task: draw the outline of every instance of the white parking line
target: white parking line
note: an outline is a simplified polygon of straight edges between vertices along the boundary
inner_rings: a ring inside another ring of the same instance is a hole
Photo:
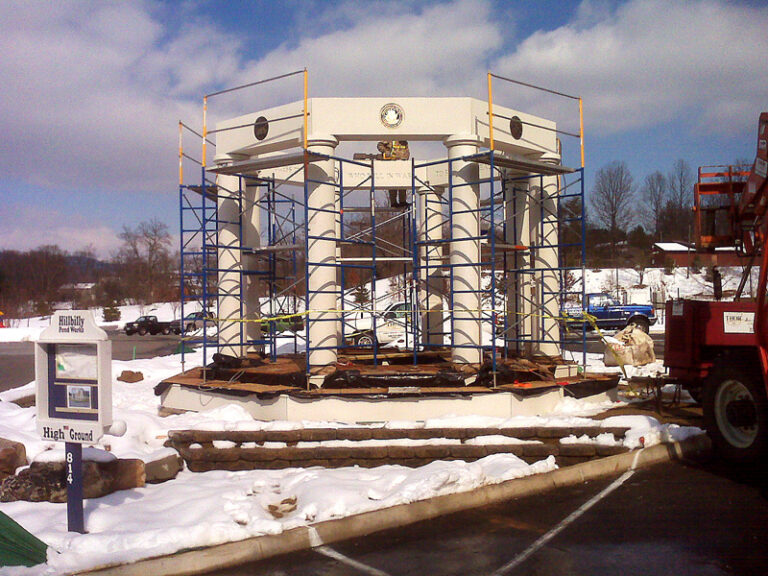
[[[322,543],[322,540],[314,527],[309,527],[310,542],[314,551],[354,568],[365,574],[373,576],[390,576],[389,574],[348,557]]]
[[[607,487],[576,510],[567,517],[555,527],[538,539],[522,553],[500,568],[493,572],[492,576],[502,576],[509,573],[535,553],[592,507],[618,488],[630,478],[635,472],[639,456],[642,451],[642,448],[636,454],[631,468],[623,474]]]

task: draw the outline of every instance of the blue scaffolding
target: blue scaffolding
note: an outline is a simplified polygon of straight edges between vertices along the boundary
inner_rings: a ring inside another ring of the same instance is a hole
[[[374,363],[378,363],[378,344],[374,338],[368,343],[347,343],[349,333],[355,326],[350,316],[358,313],[370,314],[373,333],[375,334],[377,318],[374,312],[359,312],[354,309],[348,310],[345,305],[348,299],[347,278],[349,270],[362,270],[370,273],[371,301],[376,303],[376,237],[375,186],[372,162],[357,161],[338,157],[313,154],[315,160],[333,160],[336,165],[336,182],[318,181],[309,177],[309,160],[305,161],[304,174],[304,217],[306,308],[305,323],[307,337],[306,350],[306,373],[308,378],[313,369],[310,357],[313,350],[331,349],[337,351],[342,347],[371,348]],[[334,256],[332,262],[311,261],[309,246],[312,241],[324,241],[333,242],[343,250],[345,246],[357,246],[367,253],[361,259],[370,263],[353,263]],[[367,195],[368,201],[369,228],[366,233],[349,233],[350,223],[349,219],[350,207],[345,205],[348,196],[353,193]],[[311,325],[317,322],[331,322],[340,324],[337,344],[330,346],[311,346],[309,335]],[[313,215],[320,212],[332,213],[337,223],[338,236],[315,236],[309,234],[307,226]],[[312,184],[329,185],[334,188],[334,194],[339,204],[332,209],[310,207],[309,197]],[[308,281],[311,268],[330,267],[336,271],[337,285],[335,289],[310,290]],[[312,318],[310,303],[313,294],[334,293],[339,307],[331,314],[323,318]],[[358,181],[347,183],[345,174],[347,166],[361,168],[369,173]]]
[[[180,143],[180,188],[181,315],[193,305],[212,319],[220,296],[237,297],[240,303],[239,345],[267,347],[273,361],[278,357],[278,330],[286,321],[304,329],[304,337],[294,329],[293,352],[299,352],[301,338],[305,338],[306,375],[313,373],[310,357],[314,350],[351,348],[363,353],[369,350],[372,363],[379,364],[381,347],[376,337],[377,323],[381,321],[376,284],[378,266],[385,261],[402,261],[403,292],[408,311],[404,316],[406,347],[412,350],[414,364],[419,363],[419,353],[430,348],[470,348],[478,350],[483,363],[496,375],[498,359],[521,354],[532,345],[550,342],[561,347],[571,335],[562,330],[556,342],[548,336],[543,323],[553,321],[552,309],[560,310],[567,301],[584,299],[585,286],[572,281],[579,271],[584,279],[585,255],[583,125],[577,135],[542,126],[536,127],[582,139],[582,169],[548,168],[541,162],[528,159],[515,160],[494,150],[493,117],[524,124],[518,117],[506,118],[491,110],[491,77],[529,87],[533,86],[489,74],[489,120],[490,148],[469,156],[420,163],[410,159],[412,174],[409,201],[389,208],[395,215],[377,219],[377,208],[373,158],[363,161],[313,153],[307,141],[308,121],[307,71],[303,70],[205,96],[202,135],[180,124],[203,141],[202,163],[184,154]],[[265,128],[267,119],[208,132],[206,126],[207,98],[304,73],[304,104],[300,112],[269,120],[274,123],[304,117],[303,148],[294,153],[206,170],[206,146],[216,146],[206,137],[218,131]],[[556,210],[542,206],[539,237],[544,237],[544,229],[560,228],[556,242],[518,246],[508,240],[518,236],[508,212],[519,210],[520,182],[528,183],[552,175],[558,175],[557,192],[547,198],[556,202]],[[473,294],[479,303],[478,310],[460,312],[480,324],[480,333],[491,337],[469,344],[455,341],[455,294]],[[542,285],[530,305],[520,310],[518,297],[510,301],[506,292],[508,276],[537,282],[543,272],[557,275],[556,289]],[[282,183],[303,172],[303,199],[281,191],[274,178],[253,178],[247,174],[262,174],[271,166],[295,166],[295,172]],[[259,307],[263,321],[244,317],[245,285],[255,279],[264,286],[265,303]],[[456,242],[476,242],[480,245],[478,262],[451,263],[445,248]],[[261,210],[260,246],[243,244],[243,213],[248,209]],[[313,345],[308,338],[311,325],[318,322],[338,323],[336,345]],[[203,360],[207,365],[209,353],[223,347],[213,330],[207,329],[184,337],[183,342],[203,347]],[[379,242],[377,229],[400,218],[402,223],[402,244],[395,252]],[[306,224],[319,212],[332,213],[337,225],[335,233],[311,237]],[[443,166],[448,176],[442,192],[418,200],[424,190],[435,190],[421,175],[427,168]],[[454,194],[460,186],[474,186],[479,192],[477,208],[453,211]],[[332,266],[336,275],[335,286],[309,290],[309,270]],[[308,202],[314,185],[333,186],[336,204],[332,207],[311,207]],[[454,216],[473,212],[479,223],[477,235],[455,236]],[[311,180],[309,167],[313,162],[333,160],[336,174],[332,182]],[[479,165],[478,179],[472,182],[454,182],[454,163],[471,161]],[[338,248],[333,258],[318,262],[309,260],[310,242],[333,242]],[[361,277],[371,285],[370,308],[351,305],[351,288],[362,283]],[[543,249],[558,249],[558,266],[544,268],[530,262],[530,254]],[[240,292],[219,293],[218,273],[235,271],[240,275]],[[200,166],[200,185],[183,185],[181,162],[190,159]],[[456,274],[459,267],[473,267],[481,281],[476,287],[457,287]],[[314,295],[332,292],[337,303],[334,310],[312,311],[309,304]],[[222,225],[239,227],[238,245],[220,246],[219,229]],[[240,253],[236,270],[219,269],[219,248]],[[224,190],[208,175],[213,172],[237,177],[238,190]],[[233,201],[238,220],[226,222],[220,218],[220,204]],[[261,321],[263,337],[248,341],[246,323]],[[357,338],[360,316],[370,317],[370,339]],[[440,298],[443,317],[436,320],[427,305],[432,295]],[[259,187],[255,208],[245,206],[245,187]],[[528,333],[519,318],[533,316],[538,329]],[[429,215],[440,215],[438,224],[429,224]],[[580,334],[582,345],[587,341],[584,328]],[[356,205],[355,200],[367,200],[367,205]],[[573,97],[543,89],[558,96]],[[304,311],[298,308],[303,297]]]
[[[539,326],[537,333],[546,335],[545,321],[558,321],[548,310],[560,310],[566,302],[576,299],[583,301],[585,288],[583,282],[575,282],[573,272],[584,273],[585,251],[584,238],[585,230],[583,168],[572,171],[564,169],[558,179],[558,190],[548,197],[556,202],[557,209],[541,212],[539,237],[544,237],[544,227],[565,225],[568,231],[578,230],[574,238],[560,231],[555,242],[522,246],[507,243],[507,238],[517,238],[517,230],[507,231],[510,220],[515,227],[515,219],[505,214],[505,210],[516,212],[521,209],[516,181],[540,180],[539,189],[544,175],[533,173],[514,177],[493,152],[489,151],[466,157],[413,164],[412,196],[414,205],[420,189],[435,190],[429,183],[417,176],[419,170],[434,166],[445,165],[449,174],[448,185],[442,193],[428,195],[422,204],[421,223],[424,232],[419,239],[415,221],[412,234],[414,239],[413,264],[416,283],[428,296],[415,300],[415,316],[425,319],[420,325],[414,321],[412,328],[414,342],[421,342],[414,347],[413,362],[418,362],[417,349],[442,347],[444,336],[452,348],[461,347],[480,348],[492,372],[496,372],[499,353],[505,357],[521,355],[534,344],[552,343],[561,348],[576,335],[580,338],[583,350],[586,339],[586,329],[566,331],[563,324],[559,338],[536,337],[533,333],[523,331],[523,317],[532,315]],[[478,315],[482,333],[491,334],[491,342],[457,346],[455,339],[455,274],[458,266],[477,268],[482,281],[476,289],[460,291],[476,294],[482,305]],[[480,235],[475,237],[460,237],[459,241],[477,241],[481,243],[481,257],[477,263],[452,264],[443,249],[455,242],[453,218],[463,212],[475,212],[480,223]],[[471,182],[461,182],[461,186],[476,186],[479,191],[478,208],[457,212],[451,209],[455,187],[452,177],[454,163],[472,161],[487,165],[487,174]],[[521,309],[517,298],[507,302],[506,286],[508,275],[515,275],[519,281],[526,277],[532,281],[543,272],[557,275],[557,290],[545,290],[542,285],[537,292],[539,300],[529,302],[527,313]],[[439,277],[447,279],[447,317],[434,322],[434,314],[419,309],[436,290],[440,299],[444,298],[439,286]],[[557,249],[559,262],[553,269],[522,264],[522,255],[534,253],[541,249]],[[586,362],[585,352],[582,357],[582,365]],[[439,221],[430,227],[428,221]],[[429,343],[436,339],[441,343]]]
[[[223,346],[218,339],[217,303],[220,296],[234,297],[240,301],[239,344],[268,348],[273,361],[277,355],[278,319],[293,320],[297,317],[299,255],[297,251],[299,228],[296,219],[296,201],[280,192],[273,179],[255,179],[238,174],[238,190],[227,190],[210,177],[199,161],[183,153],[180,146],[180,156],[200,166],[201,184],[187,185],[180,176],[179,190],[180,220],[180,295],[182,326],[181,360],[183,366],[189,347],[203,347],[203,364],[208,364],[210,356]],[[248,338],[246,325],[249,320],[244,318],[244,285],[255,278],[267,289],[259,291],[265,296],[267,320],[262,325],[263,336],[257,339]],[[233,271],[220,268],[218,254],[221,248],[240,252],[239,289],[222,294],[218,287],[218,273]],[[264,244],[260,246],[249,246],[243,243],[243,216],[248,208],[259,210],[266,216]],[[220,225],[236,225],[239,231],[236,244],[221,245],[219,239]],[[234,202],[237,220],[225,220],[219,217],[221,203]],[[257,188],[254,206],[247,207],[243,192],[246,186]],[[186,320],[188,312],[202,312],[205,320],[197,320],[193,329],[193,319]],[[182,128],[199,137],[197,132],[180,123]],[[298,335],[294,332],[294,351],[298,349]]]

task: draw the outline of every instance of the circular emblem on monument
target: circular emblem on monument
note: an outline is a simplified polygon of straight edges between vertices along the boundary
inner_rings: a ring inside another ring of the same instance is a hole
[[[397,128],[402,122],[404,117],[404,113],[401,107],[394,103],[388,103],[381,108],[380,115],[381,121],[383,125],[389,128]]]
[[[254,123],[254,135],[256,139],[260,141],[265,139],[268,133],[269,129],[269,125],[268,121],[264,116],[260,116]]]
[[[518,140],[522,137],[523,129],[523,124],[521,120],[518,116],[514,116],[510,118],[510,132],[513,138]]]

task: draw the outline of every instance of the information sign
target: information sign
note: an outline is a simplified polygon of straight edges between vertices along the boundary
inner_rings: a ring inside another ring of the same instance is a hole
[[[37,428],[43,439],[65,442],[68,527],[73,532],[85,533],[83,509],[82,444],[95,444],[113,426],[111,391],[111,344],[105,331],[96,326],[92,313],[87,310],[56,311],[49,327],[43,331],[35,347]],[[125,426],[117,426],[118,436]]]
[[[38,431],[44,439],[94,445],[112,424],[111,377],[111,344],[105,331],[96,326],[91,312],[87,310],[56,311],[49,327],[43,331],[36,345],[35,354],[37,390],[37,421]]]

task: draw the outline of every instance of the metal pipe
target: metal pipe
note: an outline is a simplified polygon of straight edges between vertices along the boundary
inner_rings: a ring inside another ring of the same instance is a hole
[[[541,125],[536,124],[531,122],[524,121],[520,119],[521,124],[541,129],[548,131],[566,135],[578,138],[582,135],[573,133]],[[511,121],[511,117],[505,116],[494,112],[493,116]]]
[[[490,72],[488,72],[487,80],[488,84],[488,98],[489,132],[489,138],[490,150],[494,151],[493,123],[493,116],[492,85],[492,76]]]
[[[181,121],[179,121],[179,185],[183,187],[183,160],[184,156],[183,149],[183,140],[182,136],[183,130],[183,125]]]
[[[584,138],[583,115],[583,109],[582,98],[579,98],[579,105],[580,127],[580,136],[581,158],[581,168],[583,169],[585,165],[584,148]]]
[[[542,87],[539,86],[508,78],[495,74],[489,72],[489,76],[490,75],[501,80],[531,88],[536,89],[553,94],[576,100],[581,99],[577,96],[574,96]]]
[[[203,132],[201,136],[202,138],[202,159],[201,164],[204,169],[206,166],[206,153],[207,131],[207,96],[204,96],[203,101]]]
[[[221,132],[229,131],[244,128],[249,128],[253,127],[253,123],[248,123],[235,126],[213,130],[208,131],[208,134],[215,134]],[[292,115],[276,118],[270,118],[268,122],[272,123],[290,119],[300,118],[304,116],[303,112],[302,114],[298,114]]]
[[[270,78],[226,89],[208,94],[205,98],[210,97],[217,96],[223,94],[258,85],[300,74],[303,71],[299,70]],[[306,74],[306,69],[304,71]]]
[[[304,119],[303,122],[304,126],[303,137],[303,147],[305,151],[307,150],[308,134],[308,72],[306,68],[304,68],[303,73],[303,84],[304,89],[303,106]]]

